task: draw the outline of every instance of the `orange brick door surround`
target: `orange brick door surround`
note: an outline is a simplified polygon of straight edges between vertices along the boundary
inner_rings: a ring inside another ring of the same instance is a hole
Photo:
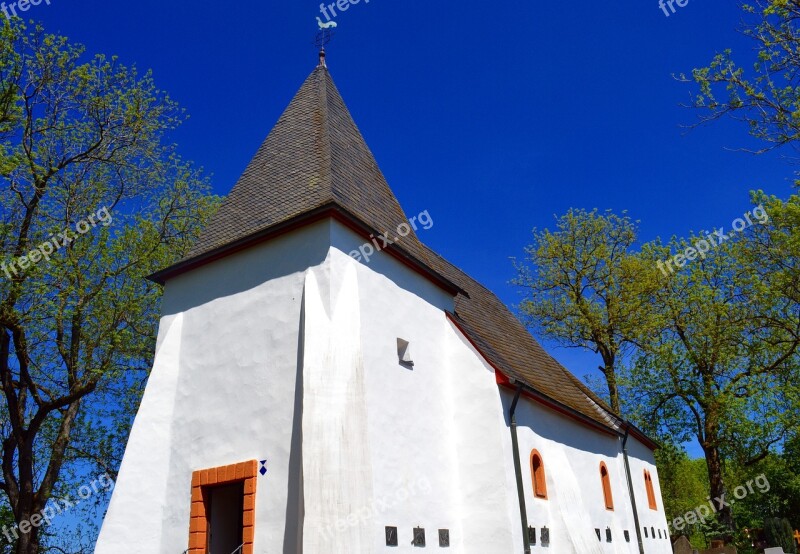
[[[238,483],[243,483],[244,489],[242,536],[243,543],[242,554],[254,554],[253,545],[255,522],[255,498],[257,479],[257,461],[253,460],[245,462],[214,468],[194,471],[192,477],[190,529],[188,554],[208,554],[209,529],[208,516],[208,511],[210,497],[209,492],[212,487]]]

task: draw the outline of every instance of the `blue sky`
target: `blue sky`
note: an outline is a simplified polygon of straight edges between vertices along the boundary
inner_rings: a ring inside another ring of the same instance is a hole
[[[793,168],[779,154],[757,157],[730,149],[751,145],[742,126],[728,122],[689,131],[681,126],[693,123],[697,114],[679,105],[690,100],[692,89],[671,76],[703,65],[725,47],[746,55],[752,46],[736,30],[742,14],[733,1],[693,0],[667,18],[654,0],[586,1],[574,3],[506,1],[425,2],[418,0],[363,0],[337,17],[338,33],[329,48],[328,66],[350,109],[407,214],[430,212],[434,227],[421,233],[421,239],[496,292],[508,304],[519,302],[519,293],[508,282],[515,275],[509,257],[521,256],[533,227],[552,226],[553,216],[574,208],[625,210],[640,221],[643,241],[726,225],[749,209],[748,190],[760,188],[783,197],[790,194]],[[24,15],[87,46],[90,53],[118,54],[122,62],[153,70],[157,83],[187,109],[191,118],[173,137],[183,155],[211,172],[216,193],[226,194],[316,62],[313,40],[320,3],[311,0],[212,2],[49,0]],[[597,368],[595,357],[546,345],[553,354],[580,377]]]

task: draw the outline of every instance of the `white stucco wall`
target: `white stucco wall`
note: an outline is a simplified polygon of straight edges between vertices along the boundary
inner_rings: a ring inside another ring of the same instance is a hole
[[[164,519],[164,510],[169,501],[166,496],[168,472],[171,456],[171,436],[174,401],[180,363],[180,345],[182,330],[182,314],[163,317],[160,324],[153,369],[128,441],[116,484],[96,547],[95,553],[134,552],[133,544],[139,546],[142,552],[160,552],[161,536]],[[116,550],[128,540],[128,549]]]
[[[369,263],[355,261],[346,254],[365,242],[351,231],[329,219],[184,274],[167,283],[155,365],[128,444],[119,479],[97,545],[98,554],[182,554],[188,543],[191,472],[249,460],[268,460],[269,473],[257,479],[255,551],[316,554],[359,545],[352,552],[419,552],[411,545],[414,526],[426,529],[427,548],[438,548],[438,529],[450,529],[450,551],[479,554],[522,552],[522,540],[507,416],[510,394],[497,388],[493,371],[444,314],[454,306],[452,297],[389,255],[377,253]],[[518,419],[529,523],[552,528],[550,553],[637,552],[619,443],[526,400],[520,403]],[[640,513],[648,511],[641,471],[648,466],[658,487],[651,452],[631,438],[631,461]],[[542,452],[548,472],[549,501],[533,500],[527,457],[532,447]],[[616,512],[605,512],[599,480],[599,460],[605,460],[612,475]],[[413,368],[398,363],[397,338],[411,342]],[[645,540],[647,554],[669,553],[669,540]],[[598,543],[593,529],[610,526],[615,534],[613,544]],[[643,524],[667,529],[662,511],[644,514]],[[399,527],[399,547],[385,546],[384,526]],[[631,544],[624,543],[622,529],[631,530]]]
[[[330,257],[335,274],[354,264],[358,269],[363,348],[375,508],[375,516],[365,522],[373,534],[375,551],[386,552],[384,527],[398,527],[399,543],[391,552],[419,552],[412,544],[414,527],[425,528],[427,548],[438,548],[438,529],[449,529],[451,552],[510,552],[511,544],[499,437],[495,434],[502,423],[498,393],[491,370],[456,334],[444,311],[453,309],[453,298],[388,255],[375,256],[369,264],[357,263],[346,255],[364,240],[340,227]],[[397,354],[397,338],[410,342],[414,367],[401,366]]]
[[[544,525],[550,529],[550,549],[556,548],[558,552],[582,554],[639,553],[636,532],[624,463],[621,438],[600,433],[574,420],[547,408],[534,401],[523,398],[516,409],[523,479],[529,525],[537,528],[537,540]],[[667,524],[658,489],[659,511],[649,511],[643,475],[644,468],[652,472],[655,486],[657,473],[651,451],[631,436],[628,446],[633,485],[641,525],[661,529],[662,539],[642,539],[646,554],[672,554],[671,544],[666,534]],[[538,450],[544,460],[548,499],[534,498],[529,458],[533,449]],[[614,511],[606,510],[600,474],[600,462],[605,463],[609,472],[614,506]],[[511,391],[503,391],[503,402],[507,414],[513,397]],[[606,542],[606,528],[612,531],[612,542]],[[510,435],[504,446],[511,457]],[[629,531],[630,542],[626,542],[623,533]],[[545,550],[538,539],[535,549]],[[597,540],[596,529],[601,530],[601,540]]]
[[[256,499],[256,552],[279,551],[299,544],[301,518],[300,431],[294,408],[301,400],[297,393],[301,303],[306,269],[323,264],[329,248],[330,224],[324,221],[170,280],[165,289],[161,335],[178,313],[182,321],[179,338],[168,334],[159,348],[154,369],[131,433],[117,485],[95,549],[98,554],[181,554],[188,546],[191,477],[192,471],[250,460],[268,460],[268,474],[259,478]]]

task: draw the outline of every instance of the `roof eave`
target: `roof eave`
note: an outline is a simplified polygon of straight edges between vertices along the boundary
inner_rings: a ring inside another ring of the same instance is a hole
[[[336,202],[330,202],[280,223],[270,226],[250,235],[225,244],[196,256],[179,262],[146,278],[163,286],[167,281],[192,270],[238,252],[326,218],[332,217],[366,239],[381,233],[359,219]],[[386,246],[383,251],[391,255],[441,288],[454,296],[460,294],[469,297],[463,289],[431,268],[426,264],[412,255],[396,243]]]

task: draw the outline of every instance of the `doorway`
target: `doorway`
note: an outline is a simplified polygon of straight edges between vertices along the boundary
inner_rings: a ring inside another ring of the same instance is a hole
[[[213,487],[208,489],[208,496],[209,554],[239,554],[238,549],[243,543],[243,516],[244,494],[244,481],[231,484]]]

